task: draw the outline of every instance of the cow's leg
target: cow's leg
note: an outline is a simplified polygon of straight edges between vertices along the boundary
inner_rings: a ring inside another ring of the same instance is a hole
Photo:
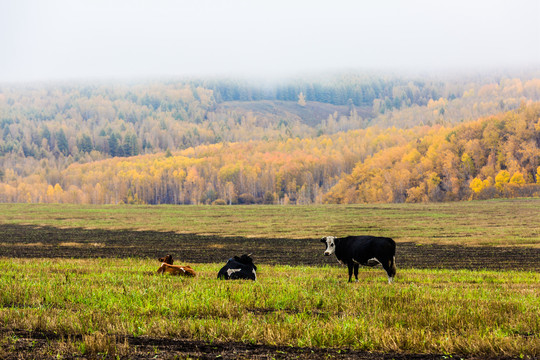
[[[396,274],[395,257],[394,255],[393,257],[389,259],[385,259],[385,260],[381,262],[383,267],[386,271],[388,276],[388,280],[389,284],[392,283],[394,278]]]
[[[356,263],[354,265],[354,275],[357,283],[359,281],[358,279],[359,265],[360,264]]]
[[[158,274],[160,274],[164,272],[165,268],[165,267],[166,266],[162,265],[158,268],[157,273]]]
[[[350,262],[346,265],[348,265],[348,270],[349,278],[348,282],[351,282],[352,280],[353,268],[353,264],[354,263]]]

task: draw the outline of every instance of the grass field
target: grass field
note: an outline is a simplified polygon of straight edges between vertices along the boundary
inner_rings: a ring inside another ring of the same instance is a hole
[[[316,238],[330,234],[338,236],[360,233],[389,236],[401,242],[449,244],[540,247],[540,198],[533,199],[503,200],[426,204],[342,205],[305,206],[87,206],[60,204],[55,205],[37,204],[0,204],[0,224],[21,224],[46,225],[63,228],[118,229],[165,231],[204,235],[276,238]]]
[[[0,359],[64,357],[109,358],[234,358],[367,359],[374,353],[398,359],[414,354],[416,359],[471,358],[540,358],[540,272],[516,269],[522,258],[504,262],[511,249],[518,249],[533,266],[523,269],[538,269],[540,241],[540,199],[515,200],[415,205],[285,207],[269,206],[218,207],[210,206],[83,206],[0,204]],[[359,283],[347,284],[347,269],[335,266],[335,259],[322,258],[323,245],[312,239],[327,234],[342,235],[360,233],[391,236],[398,241],[398,273],[395,284],[388,285],[383,269],[361,269]],[[223,257],[258,245],[258,282],[228,282],[215,280]],[[191,252],[211,262],[187,262],[198,272],[195,279],[155,276],[159,263],[152,257],[163,252],[161,245],[178,253],[187,247],[182,264]],[[473,257],[488,254],[479,264],[496,262],[503,271],[477,270]],[[446,246],[445,260],[432,263],[424,258],[437,246]],[[472,257],[459,263],[462,257]]]
[[[0,263],[0,316],[2,327],[54,333],[64,337],[65,344],[61,348],[71,353],[120,355],[128,351],[126,343],[112,341],[124,335],[166,338],[187,338],[213,342],[243,342],[272,345],[345,348],[386,352],[486,355],[540,356],[540,298],[540,274],[531,272],[479,272],[438,270],[403,270],[394,286],[389,286],[381,271],[360,271],[360,283],[345,284],[344,270],[340,268],[273,266],[261,267],[257,282],[228,282],[215,280],[219,264],[192,264],[199,273],[195,279],[155,276],[156,262],[135,259],[69,260],[18,260],[2,259]],[[4,352],[9,351],[9,336],[0,346]]]

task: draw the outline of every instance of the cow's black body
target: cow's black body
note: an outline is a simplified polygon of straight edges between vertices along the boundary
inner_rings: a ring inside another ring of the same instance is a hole
[[[228,260],[227,264],[221,268],[218,274],[217,278],[227,280],[243,279],[250,280],[256,280],[256,273],[257,267],[253,263],[252,258],[245,254],[240,257],[236,256]]]
[[[350,283],[354,269],[355,280],[358,281],[358,273],[359,265],[370,266],[381,264],[388,274],[389,282],[391,282],[396,273],[395,260],[395,253],[396,245],[394,240],[386,237],[364,236],[350,236],[342,238],[332,238],[335,245],[335,254],[339,262],[348,266],[349,276]],[[320,241],[327,243],[327,250],[324,255],[332,255],[327,253],[328,249],[327,236]]]

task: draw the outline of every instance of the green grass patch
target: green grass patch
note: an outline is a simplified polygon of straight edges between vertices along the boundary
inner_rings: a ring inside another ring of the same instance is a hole
[[[400,269],[395,283],[388,286],[384,272],[367,269],[360,270],[360,283],[348,283],[345,268],[328,267],[260,266],[257,282],[245,281],[220,281],[215,278],[220,264],[190,264],[198,271],[195,279],[155,275],[156,261],[133,259],[56,260],[52,259],[5,259],[0,259],[0,326],[5,329],[18,329],[54,332],[66,336],[83,336],[77,350],[83,352],[95,345],[97,337],[121,335],[189,338],[210,341],[236,341],[261,344],[359,349],[371,351],[489,355],[540,356],[540,274],[533,272],[515,272],[428,270]]]

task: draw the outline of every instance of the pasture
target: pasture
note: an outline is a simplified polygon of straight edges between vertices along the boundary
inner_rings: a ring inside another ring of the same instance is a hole
[[[540,199],[445,204],[295,207],[129,206],[79,206],[0,204],[0,358],[203,358],[359,359],[372,357],[434,359],[453,358],[535,358],[540,356]],[[355,233],[389,236],[397,240],[397,274],[395,283],[388,286],[383,268],[360,268],[360,283],[347,284],[347,269],[338,265],[335,257],[324,258],[320,235]],[[251,251],[258,268],[257,281],[218,281],[215,276],[228,257]],[[156,276],[157,257],[173,252],[177,263],[193,266],[198,275],[194,278]]]
[[[225,237],[246,237],[300,239],[312,239],[327,235],[341,236],[359,233],[391,237],[400,242],[412,242],[417,244],[515,246],[540,247],[540,233],[537,225],[540,214],[540,198],[527,199],[419,204],[341,205],[285,206],[179,206],[170,205],[150,206],[79,205],[63,204],[0,204],[0,224],[10,224],[48,226],[59,228],[153,231]]]

